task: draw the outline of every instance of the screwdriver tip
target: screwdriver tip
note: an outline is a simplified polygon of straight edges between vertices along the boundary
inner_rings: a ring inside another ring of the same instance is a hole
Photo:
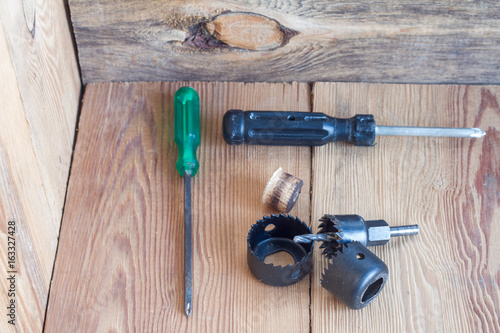
[[[185,314],[189,317],[192,313],[192,308],[191,303],[186,303],[185,308]]]
[[[486,135],[486,132],[478,128],[473,128],[471,129],[475,131],[471,134],[472,139],[473,138],[480,138]]]

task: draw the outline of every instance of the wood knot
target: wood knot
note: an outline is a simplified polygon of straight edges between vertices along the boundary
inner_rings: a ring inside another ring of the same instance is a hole
[[[199,48],[231,48],[258,51],[272,50],[283,46],[287,44],[291,38],[299,33],[283,26],[277,21],[268,17],[259,14],[244,12],[226,12],[212,18],[209,22],[203,22],[195,26],[190,37],[188,37],[184,43],[186,45]]]

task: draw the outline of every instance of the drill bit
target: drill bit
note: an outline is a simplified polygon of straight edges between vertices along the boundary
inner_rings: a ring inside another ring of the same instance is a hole
[[[299,243],[309,243],[313,241],[329,241],[333,240],[338,239],[338,235],[335,233],[321,233],[319,234],[306,234],[295,236],[293,239],[294,242]]]

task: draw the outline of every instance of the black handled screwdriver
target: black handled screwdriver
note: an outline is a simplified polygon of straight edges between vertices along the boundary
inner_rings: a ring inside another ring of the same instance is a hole
[[[322,113],[269,111],[252,111],[230,110],[223,116],[223,133],[225,141],[229,144],[236,145],[244,143],[256,145],[301,146],[319,146],[330,142],[347,141],[357,146],[374,146],[375,135],[405,136],[456,137],[471,138],[482,138],[486,133],[478,128],[411,127],[389,126],[376,126],[373,115],[363,115],[359,114],[347,119],[335,118]]]

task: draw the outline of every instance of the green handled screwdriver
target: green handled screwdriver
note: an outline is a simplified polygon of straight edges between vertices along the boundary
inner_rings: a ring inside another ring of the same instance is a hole
[[[188,317],[192,312],[192,235],[191,212],[191,178],[196,175],[199,167],[199,163],[196,157],[196,150],[200,143],[200,126],[199,97],[197,91],[190,87],[182,87],[175,93],[174,100],[174,135],[179,154],[176,166],[178,172],[185,181],[185,241],[184,245],[185,285],[185,312]]]

